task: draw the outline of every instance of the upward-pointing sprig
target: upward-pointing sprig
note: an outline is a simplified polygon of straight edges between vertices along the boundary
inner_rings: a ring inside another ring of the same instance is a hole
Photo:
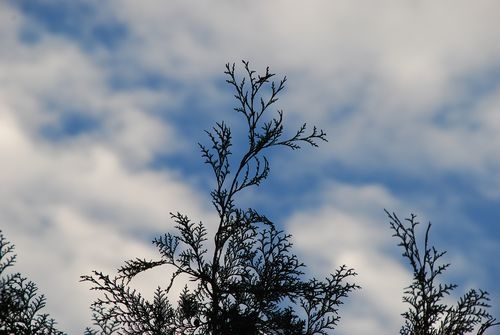
[[[234,195],[241,190],[252,185],[259,185],[269,174],[269,162],[265,154],[265,150],[274,146],[283,146],[299,150],[301,141],[317,147],[317,141],[326,141],[326,134],[314,126],[310,133],[306,134],[307,127],[305,123],[297,130],[293,136],[284,137],[283,112],[278,110],[277,115],[269,121],[263,121],[263,114],[278,100],[277,95],[285,88],[286,76],[277,84],[270,79],[276,74],[270,73],[268,67],[263,75],[256,75],[254,70],[250,70],[248,62],[243,61],[246,76],[238,82],[235,70],[235,64],[227,64],[225,73],[230,77],[226,81],[233,86],[236,92],[234,96],[239,104],[234,110],[244,115],[246,121],[248,133],[248,146],[246,151],[241,157],[234,173],[230,181],[225,180],[230,175],[229,164],[229,157],[232,153],[231,130],[224,122],[218,123],[211,131],[207,131],[211,143],[210,147],[199,144],[206,163],[211,166],[217,181],[217,186],[212,195],[215,199],[214,204],[218,211],[222,211],[223,207],[231,207]],[[266,98],[261,91],[266,85],[270,86],[270,94]]]
[[[120,332],[125,334],[154,333],[152,329],[163,329],[166,334],[206,334],[217,335],[234,334],[247,335],[270,334],[307,335],[327,334],[338,322],[338,309],[344,298],[359,286],[345,281],[356,274],[344,265],[323,281],[315,279],[302,280],[304,264],[292,252],[291,236],[278,229],[270,219],[251,208],[243,209],[236,207],[235,198],[242,189],[259,185],[269,176],[270,166],[266,154],[269,148],[280,146],[298,150],[303,142],[317,147],[317,142],[326,140],[324,132],[314,127],[309,133],[305,123],[290,136],[285,135],[282,110],[272,118],[264,115],[277,100],[277,96],[284,88],[285,78],[278,83],[271,81],[274,75],[267,69],[263,75],[256,75],[247,62],[243,62],[246,76],[238,82],[234,65],[226,64],[227,81],[234,88],[238,106],[234,109],[243,116],[247,127],[247,145],[240,151],[232,152],[233,144],[231,128],[224,122],[218,122],[208,133],[208,144],[199,144],[202,156],[214,175],[216,183],[210,194],[212,203],[219,217],[212,246],[208,247],[209,240],[204,223],[195,223],[182,213],[172,214],[177,234],[169,233],[152,241],[160,251],[161,260],[150,261],[137,258],[124,264],[116,278],[112,279],[98,272],[82,278],[94,285],[93,289],[103,291],[105,296],[93,304],[95,322],[103,335],[108,335],[105,329],[114,329],[117,323],[121,326]],[[128,282],[142,271],[165,264],[172,270],[166,290],[159,290],[153,302],[147,301],[137,292],[128,288]],[[188,275],[197,286],[193,289],[186,289],[181,293],[177,309],[172,306],[165,297],[180,274]]]
[[[404,291],[403,301],[410,305],[410,309],[402,314],[405,319],[405,323],[401,329],[401,335],[461,335],[472,332],[476,326],[480,326],[476,334],[481,335],[490,327],[500,324],[487,311],[489,298],[487,292],[481,290],[477,291],[472,289],[460,298],[456,306],[449,306],[443,302],[444,297],[450,294],[457,286],[456,284],[442,284],[438,282],[438,278],[451,264],[439,262],[446,252],[439,252],[429,243],[430,222],[426,227],[423,244],[419,243],[416,234],[416,229],[419,223],[413,214],[403,222],[394,214],[386,211],[390,221],[390,226],[394,233],[393,236],[399,239],[399,244],[403,249],[403,257],[409,261],[413,272],[413,281]]]

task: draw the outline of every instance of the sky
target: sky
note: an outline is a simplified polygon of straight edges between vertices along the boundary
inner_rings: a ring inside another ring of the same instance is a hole
[[[337,335],[398,333],[406,307],[401,300],[403,288],[410,283],[411,274],[391,233],[384,208],[404,218],[415,212],[423,225],[432,221],[431,240],[439,250],[448,250],[444,260],[452,264],[442,280],[459,284],[450,302],[472,288],[481,288],[491,293],[493,314],[500,318],[500,44],[499,1],[465,1],[396,0],[366,1],[228,1],[76,0],[2,0],[0,6],[0,226],[6,238],[17,246],[17,270],[35,282],[48,299],[46,311],[57,320],[60,330],[79,335],[91,324],[89,306],[95,296],[78,277],[95,269],[112,274],[127,258],[157,258],[150,240],[174,228],[169,213],[178,211],[214,230],[216,214],[210,203],[211,174],[201,158],[197,142],[206,143],[205,129],[224,119],[232,126],[234,136],[246,137],[241,119],[232,109],[236,104],[223,72],[226,63],[236,63],[241,75],[243,58],[259,73],[269,66],[278,79],[287,75],[287,85],[275,107],[284,111],[286,128],[291,133],[302,123],[318,126],[327,133],[328,142],[296,151],[275,149],[271,154],[271,177],[258,189],[242,194],[241,206],[256,208],[293,236],[294,251],[307,266],[307,275],[321,278],[344,263],[356,270],[360,290],[351,295],[342,308]],[[134,283],[146,296],[159,285],[166,286],[167,269],[149,272]]]

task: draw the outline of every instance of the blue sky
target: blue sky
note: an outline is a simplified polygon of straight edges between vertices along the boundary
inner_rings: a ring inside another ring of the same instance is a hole
[[[47,310],[57,319],[62,329],[77,334],[91,321],[88,309],[92,296],[78,278],[96,268],[111,273],[126,259],[134,257],[156,257],[149,239],[172,228],[169,212],[178,210],[206,223],[215,222],[209,199],[210,174],[199,154],[197,143],[206,140],[203,130],[222,119],[231,123],[235,135],[244,136],[239,117],[231,110],[235,102],[223,74],[225,63],[246,59],[260,72],[267,66],[280,77],[287,75],[287,86],[276,106],[283,110],[289,131],[304,122],[322,127],[330,141],[317,148],[271,152],[271,178],[260,189],[247,192],[241,199],[242,206],[255,206],[294,236],[295,250],[318,277],[345,263],[357,269],[363,290],[355,294],[344,309],[338,334],[398,332],[401,322],[401,292],[410,277],[389,230],[384,207],[406,218],[412,211],[424,222],[433,221],[432,237],[438,247],[449,251],[446,260],[453,264],[446,278],[460,284],[457,295],[474,286],[491,292],[494,315],[500,316],[500,265],[497,257],[500,253],[500,32],[497,1],[349,1],[216,2],[172,1],[19,1],[0,3],[0,213],[0,227],[19,252],[18,270],[36,282],[48,298]],[[135,284],[146,293],[161,282],[154,272]],[[65,303],[69,295],[74,302],[71,309]]]

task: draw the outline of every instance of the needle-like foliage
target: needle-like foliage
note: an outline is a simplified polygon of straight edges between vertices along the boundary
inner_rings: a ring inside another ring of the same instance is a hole
[[[125,263],[114,279],[97,271],[81,280],[92,283],[92,289],[102,291],[102,297],[93,303],[94,319],[98,330],[87,330],[88,334],[209,334],[213,335],[234,334],[280,334],[299,335],[328,334],[339,322],[338,310],[344,299],[358,286],[347,281],[356,273],[343,265],[324,280],[302,278],[304,266],[292,251],[291,236],[277,228],[273,222],[254,209],[237,207],[235,200],[242,190],[260,185],[269,175],[270,165],[266,154],[271,147],[299,149],[302,144],[317,146],[318,141],[326,141],[325,132],[314,127],[309,131],[305,123],[289,136],[285,131],[282,110],[269,117],[270,108],[278,99],[278,95],[285,87],[286,78],[276,82],[272,81],[274,74],[267,69],[260,76],[250,69],[248,62],[243,62],[245,76],[238,80],[234,64],[226,64],[227,81],[234,89],[237,106],[233,109],[242,116],[246,126],[246,148],[240,152],[233,152],[233,136],[230,126],[224,122],[218,122],[208,133],[208,144],[199,144],[202,156],[213,173],[216,185],[210,193],[212,203],[218,215],[215,236],[209,236],[205,224],[193,222],[186,214],[171,213],[177,232],[164,234],[153,241],[160,254],[159,260],[150,261],[138,258]],[[127,285],[139,273],[158,266],[167,266],[170,274],[164,289],[158,288],[154,301],[148,301]],[[166,298],[179,275],[188,275],[195,284],[193,289],[184,288],[175,307]]]
[[[419,243],[416,233],[416,229],[419,223],[413,214],[402,222],[394,213],[386,212],[390,220],[390,226],[404,251],[402,255],[409,261],[413,274],[413,281],[404,291],[403,301],[411,306],[409,310],[401,315],[406,319],[400,331],[400,335],[461,335],[472,332],[477,329],[476,335],[482,335],[488,328],[500,324],[487,312],[489,297],[486,291],[471,289],[459,299],[456,305],[449,306],[442,300],[458,286],[454,284],[442,284],[437,280],[450,265],[449,263],[441,263],[441,258],[445,255],[445,251],[438,251],[435,247],[430,245],[429,236],[431,226],[429,222],[425,231],[423,243]]]
[[[64,333],[56,329],[54,319],[50,318],[48,314],[40,312],[46,304],[44,295],[39,295],[37,287],[33,282],[29,281],[19,273],[7,273],[8,268],[12,267],[15,263],[16,259],[16,254],[14,254],[14,245],[5,238],[0,229],[0,334],[33,335],[63,335]]]

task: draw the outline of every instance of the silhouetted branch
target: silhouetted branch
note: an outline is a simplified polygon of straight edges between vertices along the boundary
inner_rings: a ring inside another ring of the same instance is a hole
[[[404,291],[403,301],[410,305],[410,309],[402,314],[405,319],[405,323],[400,331],[401,335],[460,335],[473,332],[475,328],[479,327],[477,334],[483,334],[488,328],[499,324],[487,311],[489,298],[487,292],[481,290],[477,291],[472,289],[460,298],[456,306],[449,306],[442,302],[443,298],[451,293],[457,286],[456,284],[442,284],[437,282],[437,278],[449,267],[449,263],[442,264],[438,262],[446,252],[439,252],[429,243],[430,222],[427,226],[424,237],[423,246],[417,241],[416,230],[419,223],[413,214],[403,222],[393,213],[386,212],[390,220],[390,226],[394,233],[393,236],[400,240],[399,244],[403,249],[403,255],[409,262],[413,271],[413,281]]]
[[[93,304],[95,324],[101,329],[101,334],[117,329],[126,334],[144,333],[151,334],[177,333],[222,335],[227,334],[308,334],[324,334],[335,327],[339,319],[338,308],[344,298],[359,286],[346,282],[355,272],[343,266],[324,280],[302,280],[304,266],[292,252],[291,236],[277,229],[273,222],[253,209],[240,209],[235,206],[235,198],[239,192],[249,187],[260,185],[269,176],[270,164],[265,154],[269,148],[279,146],[299,149],[301,141],[317,147],[317,141],[326,141],[326,134],[315,127],[308,132],[305,123],[291,136],[285,135],[282,110],[275,117],[267,118],[264,114],[278,100],[277,96],[284,88],[286,77],[277,83],[270,80],[274,75],[267,68],[264,74],[258,75],[249,66],[249,62],[243,62],[246,77],[237,81],[234,65],[226,65],[227,82],[233,86],[239,106],[234,109],[243,115],[247,126],[248,147],[240,153],[232,153],[232,131],[225,122],[218,122],[208,133],[208,144],[199,144],[205,163],[209,165],[215,177],[215,187],[210,193],[212,203],[218,215],[218,224],[210,254],[205,244],[209,241],[204,223],[195,223],[180,213],[172,214],[177,234],[168,233],[153,241],[161,256],[161,260],[149,261],[138,258],[126,262],[114,279],[99,272],[81,278],[104,295]],[[158,290],[154,302],[148,302],[138,293],[128,287],[129,281],[139,273],[161,265],[169,266],[171,272],[166,290]],[[184,289],[175,308],[170,305],[166,296],[179,274],[187,274],[196,285],[195,289]],[[303,321],[296,311],[301,306],[306,309],[307,318]]]
[[[32,282],[28,280],[19,273],[5,274],[7,269],[14,266],[16,259],[14,252],[14,245],[10,242],[6,240],[0,229],[0,334],[33,335],[44,335],[48,334],[59,335],[65,334],[55,328],[56,322],[45,313],[41,313],[42,309],[46,306],[46,300],[44,295],[39,295],[37,286]]]

